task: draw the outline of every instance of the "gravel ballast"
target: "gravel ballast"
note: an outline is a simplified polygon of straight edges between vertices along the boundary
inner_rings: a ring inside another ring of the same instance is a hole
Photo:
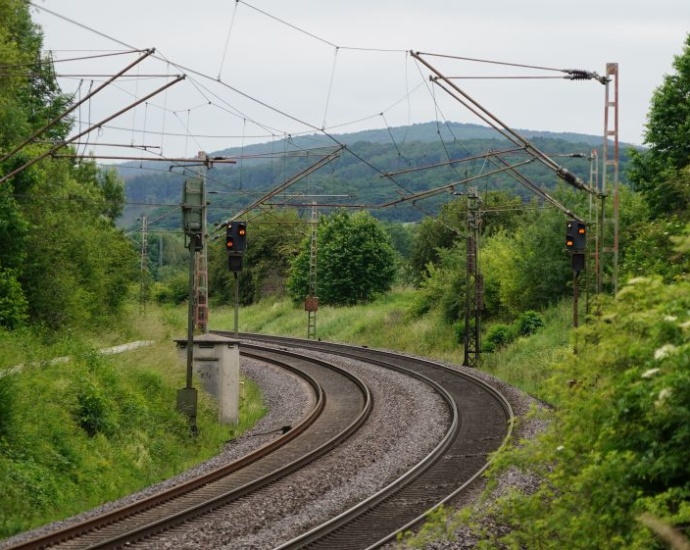
[[[363,429],[326,456],[293,475],[239,502],[223,508],[200,519],[133,546],[140,548],[171,548],[266,549],[273,548],[348,508],[379,490],[425,456],[442,438],[448,418],[447,410],[441,399],[424,384],[401,374],[349,360],[305,350],[300,353],[327,359],[349,370],[364,380],[371,388],[375,406],[372,416]],[[98,509],[0,542],[0,550],[23,539],[61,528],[93,515],[151,495],[178,482],[237,459],[281,434],[282,426],[295,424],[309,410],[314,398],[311,388],[295,376],[273,366],[243,357],[241,361],[242,374],[253,380],[261,387],[268,413],[254,428],[236,440],[230,442],[218,456],[178,476]],[[524,415],[535,400],[480,371],[470,370],[473,375],[489,381],[506,395],[517,417]],[[448,549],[471,548],[475,542],[469,534],[458,532],[456,541],[427,547]],[[481,490],[482,483],[452,504],[459,506],[466,505],[476,500]],[[534,423],[518,423],[518,438],[529,437],[541,427]]]

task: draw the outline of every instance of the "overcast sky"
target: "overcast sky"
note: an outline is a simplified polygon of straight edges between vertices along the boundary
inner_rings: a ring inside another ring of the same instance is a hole
[[[189,77],[108,124],[104,130],[89,137],[89,142],[155,145],[166,156],[193,156],[198,150],[212,151],[288,135],[313,133],[322,127],[331,134],[433,121],[482,122],[439,87],[429,83],[430,71],[407,53],[413,51],[534,66],[549,69],[582,69],[604,75],[607,63],[619,63],[620,141],[641,144],[652,92],[672,70],[673,56],[681,54],[690,25],[690,0],[585,0],[566,2],[555,0],[495,0],[491,1],[403,0],[252,0],[248,2],[231,0],[121,0],[114,2],[67,0],[35,0],[34,18],[44,29],[45,44],[58,61],[91,55],[97,51],[156,48],[156,54],[130,71],[131,76],[95,97],[76,113],[78,128],[106,117],[172,80],[161,75],[185,72]],[[603,135],[605,87],[597,81],[532,78],[562,76],[559,72],[425,56],[426,60],[447,76],[466,77],[453,82],[510,127]],[[63,89],[79,98],[98,85],[104,77],[134,61],[136,54],[57,63]],[[39,8],[43,7],[79,24],[58,17]],[[466,78],[478,76],[503,77],[487,79]]]

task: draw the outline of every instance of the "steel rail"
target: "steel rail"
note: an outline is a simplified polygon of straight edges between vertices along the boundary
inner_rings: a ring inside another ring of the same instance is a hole
[[[373,402],[368,387],[355,375],[326,362],[308,358],[309,361],[339,373],[353,382],[364,395],[364,405],[359,415],[342,431],[331,438],[321,445],[288,464],[265,475],[260,478],[237,489],[221,494],[174,515],[168,516],[96,544],[89,546],[83,550],[96,550],[115,549],[138,540],[144,539],[182,524],[256,491],[302,468],[340,444],[358,430],[367,419],[372,409]],[[278,360],[268,358],[264,355],[243,352],[243,354],[263,361],[278,364]],[[283,350],[270,349],[271,352],[304,360],[305,356]],[[257,350],[266,350],[262,346],[242,344],[242,347]]]
[[[492,458],[487,459],[470,477],[449,491],[430,506],[422,508],[416,516],[362,547],[361,539],[354,543],[350,541],[346,532],[348,525],[361,520],[365,524],[354,531],[362,531],[367,529],[364,518],[369,514],[376,512],[377,507],[389,499],[394,499],[397,493],[413,483],[437,463],[442,455],[439,444],[417,467],[372,496],[342,513],[338,516],[315,527],[309,531],[279,546],[276,550],[291,550],[299,548],[313,548],[346,547],[371,549],[378,548],[394,540],[399,534],[420,525],[428,513],[455,498],[473,484],[485,471],[490,465]],[[456,370],[434,362],[409,356],[402,356],[381,350],[375,350],[363,347],[301,339],[250,334],[240,334],[240,338],[249,338],[281,345],[288,345],[351,357],[397,370],[412,372],[408,368],[391,365],[390,360],[378,361],[371,358],[372,354],[385,358],[396,357],[399,362],[405,359],[443,371],[450,372],[480,387],[491,396],[502,410],[505,416],[505,431],[501,443],[495,451],[499,451],[507,445],[511,437],[514,417],[510,403],[497,389],[474,375]]]
[[[261,346],[243,346],[243,348],[252,348],[254,353],[242,350],[240,355],[272,363],[301,377],[310,387],[314,393],[314,405],[290,431],[239,459],[216,469],[206,474],[182,483],[125,507],[114,510],[69,527],[10,546],[6,550],[32,550],[51,547],[78,538],[86,533],[96,531],[126,518],[139,514],[199,489],[226,476],[237,472],[275,452],[306,432],[322,414],[326,406],[326,396],[321,386],[313,376],[298,368],[274,358],[270,360],[260,354]],[[311,360],[311,362],[336,370],[352,381],[363,393],[364,410],[358,416],[367,415],[371,408],[371,395],[362,382],[351,374],[319,361]],[[250,487],[242,487],[243,492],[249,492]],[[296,356],[283,351],[281,355]],[[348,428],[352,431],[357,427],[352,425]],[[91,547],[109,547],[96,544]],[[271,348],[270,353],[276,354],[276,350]],[[263,484],[271,481],[264,479]]]

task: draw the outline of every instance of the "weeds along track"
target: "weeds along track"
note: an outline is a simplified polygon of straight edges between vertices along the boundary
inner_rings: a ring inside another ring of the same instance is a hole
[[[446,435],[436,448],[423,460],[402,476],[365,500],[279,546],[280,550],[301,548],[348,549],[376,548],[394,540],[398,533],[419,525],[427,512],[456,497],[470,486],[486,468],[491,454],[498,450],[509,440],[513,423],[513,412],[507,399],[492,386],[470,374],[423,359],[360,347],[297,339],[267,337],[247,334],[240,336],[265,342],[343,356],[424,379],[446,395],[453,413]]]
[[[308,382],[315,395],[314,406],[298,425],[279,438],[237,461],[149,498],[61,531],[11,547],[12,549],[61,548],[117,548],[148,537],[245,497],[280,478],[286,476],[325,453],[355,431],[366,421],[372,406],[371,397],[367,388],[359,379],[329,363],[281,351],[256,347],[242,351],[243,355],[290,370]]]
[[[506,400],[489,385],[467,373],[418,358],[353,346],[242,334],[239,353],[253,361],[287,368],[307,381],[313,393],[312,406],[290,432],[245,457],[203,476],[85,523],[10,548],[101,548],[134,547],[145,549],[218,547],[229,548],[371,548],[384,545],[401,531],[418,525],[426,512],[460,494],[486,469],[490,454],[499,449],[509,435],[513,414]]]

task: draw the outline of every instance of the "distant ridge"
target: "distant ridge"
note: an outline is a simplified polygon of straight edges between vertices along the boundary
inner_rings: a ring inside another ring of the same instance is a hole
[[[365,130],[351,133],[331,134],[332,138],[324,134],[316,133],[308,135],[275,140],[262,143],[230,148],[209,152],[210,156],[227,156],[232,157],[274,154],[283,152],[333,146],[340,142],[349,146],[357,143],[366,142],[379,145],[390,144],[394,141],[396,145],[415,143],[431,143],[439,141],[439,135],[446,144],[454,141],[485,140],[505,141],[504,137],[491,127],[477,124],[452,122],[441,125],[434,122],[429,122],[397,127]],[[601,147],[604,137],[570,132],[558,132],[518,129],[518,133],[528,139],[540,139],[561,140],[565,142],[592,147]],[[139,167],[146,167],[146,161],[133,161],[116,165],[122,178],[127,182],[144,172]],[[621,148],[634,147],[628,144],[621,144]]]
[[[318,155],[283,155],[283,153],[310,151],[343,144],[349,149],[325,170],[317,170],[291,190],[297,193],[304,192],[304,184],[320,193],[344,197],[354,205],[370,205],[380,219],[403,222],[416,221],[423,215],[433,214],[448,197],[434,195],[423,204],[423,212],[417,201],[409,201],[388,209],[390,197],[399,198],[401,188],[407,195],[440,187],[450,182],[449,178],[461,179],[457,168],[444,167],[444,160],[468,158],[488,151],[515,148],[499,132],[487,126],[463,123],[438,124],[430,123],[330,135],[316,134],[297,136],[236,148],[229,148],[213,151],[208,155],[241,158],[241,170],[218,165],[208,182],[208,192],[213,194],[214,211],[210,211],[210,217],[228,217],[228,212],[236,212],[249,205],[252,194],[265,193],[307,168]],[[179,203],[184,175],[160,169],[159,163],[135,161],[117,166],[125,183],[125,191],[128,205],[120,222],[122,226],[134,223],[142,212],[155,210],[157,205],[168,206]],[[522,135],[547,154],[563,157],[557,162],[585,180],[591,175],[590,163],[583,162],[594,148],[601,157],[603,137],[576,133],[517,130]],[[540,163],[527,161],[519,172],[536,185],[550,190],[557,182],[557,177],[552,170]],[[521,196],[527,200],[530,194],[511,174],[503,172],[484,180],[484,185]],[[394,179],[382,179],[380,175],[413,166],[426,166],[432,169],[406,171]],[[622,147],[620,157],[620,173],[625,174],[629,147]],[[179,227],[178,216],[168,218],[169,211],[158,214],[173,226]],[[467,164],[461,174],[478,173],[484,167]]]
[[[477,124],[452,122],[441,125],[434,122],[428,122],[384,129],[374,129],[342,134],[331,134],[338,142],[350,145],[357,142],[390,143],[392,139],[397,143],[421,142],[428,143],[438,140],[440,136],[444,141],[482,139],[490,140],[495,139],[500,140],[504,139],[497,131],[490,127]],[[334,145],[334,141],[327,136],[317,133],[293,138],[287,143],[283,139],[275,141],[238,148],[228,148],[215,152],[214,155],[237,156],[241,154],[258,154],[277,151],[275,146],[285,144],[289,149],[300,148],[310,148]],[[518,129],[517,132],[527,139],[540,138],[558,139],[573,143],[586,144],[594,147],[602,145],[603,137],[599,136],[569,132],[556,132]]]

